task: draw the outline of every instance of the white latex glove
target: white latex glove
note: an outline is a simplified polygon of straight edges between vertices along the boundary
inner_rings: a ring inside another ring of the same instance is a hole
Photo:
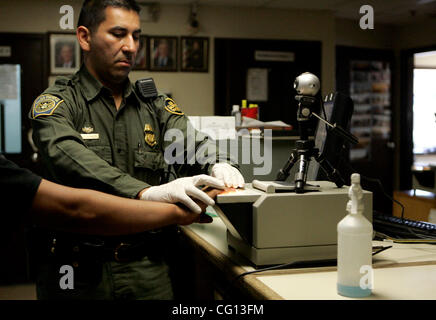
[[[224,184],[228,187],[232,187],[236,188],[240,187],[244,187],[245,182],[243,177],[239,171],[239,170],[227,163],[216,163],[212,168],[211,174],[212,176],[217,178],[224,182]]]
[[[208,205],[213,205],[216,203],[206,193],[200,190],[197,186],[204,185],[220,189],[223,189],[225,186],[223,182],[216,178],[203,174],[190,177],[180,178],[162,185],[149,187],[141,196],[141,200],[159,201],[161,202],[174,203],[181,202],[191,210],[196,213],[201,213],[201,209],[190,196],[199,200]]]

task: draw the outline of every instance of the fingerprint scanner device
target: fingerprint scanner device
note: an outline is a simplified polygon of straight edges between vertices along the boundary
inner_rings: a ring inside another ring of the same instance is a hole
[[[346,216],[346,204],[348,200],[348,186],[338,188],[335,183],[327,181],[308,181],[309,186],[304,188],[313,188],[309,185],[318,186],[309,192],[299,193],[289,191],[277,190],[273,192],[256,188],[254,182],[245,184],[245,189],[238,189],[218,195],[216,201],[215,209],[227,228],[227,238],[228,246],[257,266],[261,266],[297,262],[318,261],[336,259],[337,255],[337,223]],[[364,216],[372,222],[372,193],[368,191],[363,191]]]
[[[256,189],[261,190],[267,193],[284,192],[296,191],[295,190],[295,183],[291,182],[279,181],[267,181],[253,180],[252,183],[252,187]],[[320,185],[314,185],[305,183],[307,184],[303,187],[305,192],[312,191],[316,191],[320,189]]]
[[[227,227],[227,241],[229,246],[257,266],[328,260],[337,259],[337,224],[349,213],[346,211],[349,188],[339,172],[333,165],[338,165],[340,157],[345,145],[357,143],[357,139],[347,131],[353,110],[353,102],[349,97],[339,93],[332,94],[325,99],[325,109],[328,113],[328,120],[316,115],[314,111],[321,101],[317,98],[320,87],[319,79],[313,74],[306,72],[296,78],[294,84],[297,94],[294,99],[298,100],[297,120],[299,125],[300,138],[296,142],[288,160],[278,173],[275,181],[261,181],[255,180],[250,184],[246,184],[245,189],[237,189],[231,192],[225,192],[217,196],[215,208]],[[372,223],[372,192],[363,191],[362,203],[364,207],[363,215]],[[308,137],[309,119],[314,114],[320,121],[315,139],[317,146]],[[320,178],[319,170],[315,170],[308,180],[308,168],[311,160],[315,160],[328,176]],[[298,167],[292,182],[286,182],[294,165]],[[339,138],[333,140],[331,133]],[[327,120],[334,121],[333,125]]]

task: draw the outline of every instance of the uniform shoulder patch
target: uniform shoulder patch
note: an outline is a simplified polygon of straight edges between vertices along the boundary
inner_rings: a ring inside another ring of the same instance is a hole
[[[170,98],[166,97],[165,100],[164,104],[165,106],[165,110],[173,114],[180,115],[184,115],[184,114],[174,101]]]
[[[32,108],[32,118],[34,119],[40,116],[47,116],[52,115],[55,110],[64,100],[60,98],[50,94],[43,94],[38,97],[34,102]]]

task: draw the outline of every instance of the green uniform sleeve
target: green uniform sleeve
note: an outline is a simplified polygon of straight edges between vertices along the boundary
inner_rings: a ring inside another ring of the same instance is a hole
[[[78,188],[88,188],[126,197],[135,198],[140,191],[149,185],[128,175],[104,160],[93,151],[87,148],[81,136],[74,128],[74,121],[79,115],[75,114],[74,108],[61,98],[61,95],[49,94],[43,94],[35,100],[29,115],[32,123],[34,141],[37,146],[50,175],[56,182]]]
[[[161,132],[164,136],[162,139],[165,152],[165,160],[169,163],[173,165],[175,171],[178,176],[189,176],[201,173],[210,174],[213,164],[220,162],[226,162],[239,169],[238,166],[230,154],[221,151],[217,142],[207,135],[195,130],[188,118],[180,109],[173,100],[164,95],[160,95],[154,102],[160,121]]]

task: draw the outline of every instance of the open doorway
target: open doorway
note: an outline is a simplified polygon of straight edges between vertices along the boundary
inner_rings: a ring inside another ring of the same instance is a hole
[[[434,138],[436,131],[436,95],[435,91],[436,87],[436,46],[429,46],[431,47],[409,49],[401,51],[401,91],[400,95],[401,99],[400,103],[401,107],[400,120],[400,159],[399,157],[400,186],[399,190],[421,189],[433,193],[428,196],[433,197],[436,192],[436,145]]]
[[[436,165],[436,141],[434,137],[436,136],[436,51],[427,51],[414,54],[413,85],[413,151],[415,163],[430,163]]]
[[[429,164],[434,163],[433,167],[436,167],[436,150],[434,141],[434,135],[436,131],[435,112],[430,110],[435,110],[436,96],[434,93],[436,80],[436,44],[432,46],[402,50],[400,56],[400,68],[401,72],[400,91],[400,130],[399,134],[400,138],[399,161],[399,186],[398,190],[408,190],[417,188],[416,180],[417,172],[424,168],[431,169]],[[419,185],[419,189],[423,188]]]

